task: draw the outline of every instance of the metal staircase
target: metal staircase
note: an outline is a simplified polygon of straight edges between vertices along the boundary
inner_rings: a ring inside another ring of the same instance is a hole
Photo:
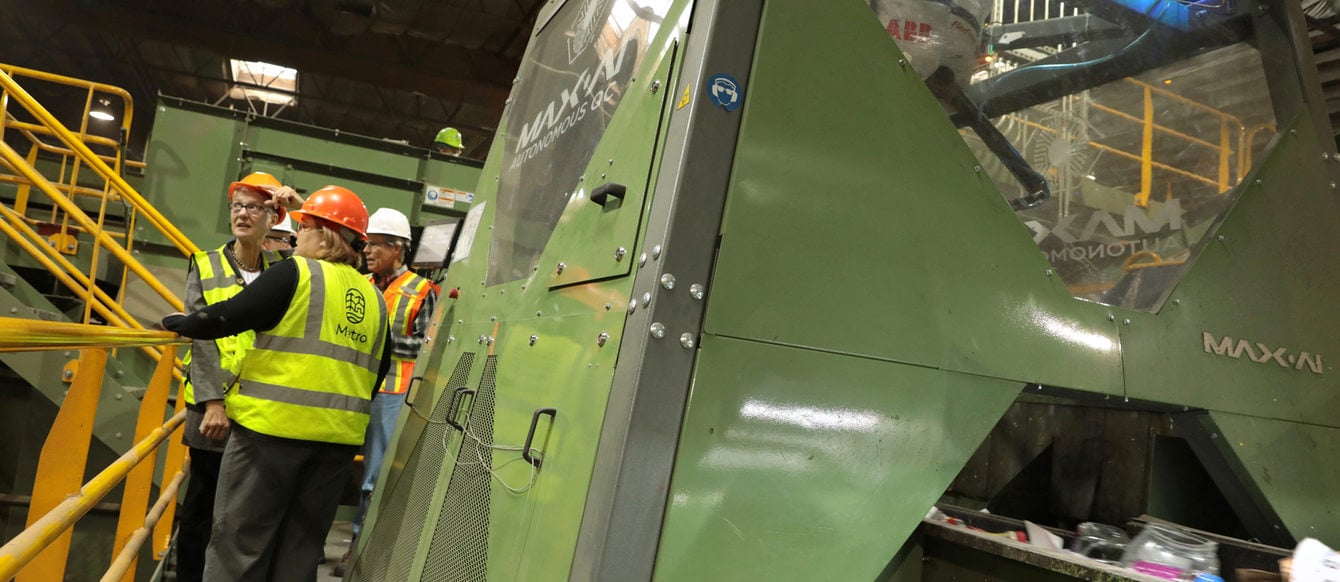
[[[161,315],[182,309],[182,300],[140,260],[135,236],[153,228],[185,257],[198,248],[133,188],[125,175],[126,168],[144,168],[143,162],[126,161],[122,143],[132,124],[133,106],[128,92],[116,87],[0,64],[0,129],[0,222],[5,260],[0,263],[0,317],[13,319],[4,325],[23,325],[19,320],[78,324],[72,333],[91,337],[144,332]],[[114,459],[144,438],[144,423],[162,424],[167,393],[151,404],[144,395],[155,373],[180,377],[180,363],[174,358],[166,369],[157,365],[165,349],[159,344],[129,343],[106,351],[106,366],[93,380],[96,404],[80,422],[90,424],[90,459]],[[51,349],[38,334],[0,352],[0,361],[8,371],[2,396],[31,410],[59,410],[57,424],[79,381],[80,362],[95,350]],[[13,507],[0,517],[7,541],[56,506],[38,501],[52,484],[42,470],[50,455],[42,435],[58,433],[51,413],[36,413],[21,426],[7,429],[26,451],[0,466],[0,488],[9,480],[9,499],[32,497],[31,507]],[[59,120],[32,96],[70,90],[87,96],[80,118]],[[107,568],[106,555],[89,559],[78,551],[69,553],[68,570],[77,578]],[[171,471],[150,476],[141,489],[172,480]],[[19,581],[52,573],[35,566],[19,572]],[[146,290],[132,309],[127,300],[131,289]],[[90,121],[91,112],[113,117],[115,123]],[[84,456],[72,452],[69,462],[83,467]],[[124,546],[124,515],[115,547]],[[145,406],[158,409],[157,419],[144,417]],[[42,463],[30,462],[41,446]],[[13,386],[18,378],[28,386]]]

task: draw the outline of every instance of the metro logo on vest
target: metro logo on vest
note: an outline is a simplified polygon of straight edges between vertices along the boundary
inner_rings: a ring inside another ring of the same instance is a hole
[[[339,336],[346,337],[360,343],[367,343],[368,337],[365,333],[362,333],[352,328],[348,328],[343,325],[336,325],[336,334]]]
[[[345,318],[352,324],[358,324],[362,322],[365,316],[366,306],[366,300],[362,293],[357,290],[352,288],[347,290],[345,297]]]

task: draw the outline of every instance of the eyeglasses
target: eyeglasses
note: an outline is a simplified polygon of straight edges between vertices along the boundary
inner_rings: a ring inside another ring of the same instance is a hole
[[[258,215],[267,212],[272,212],[269,208],[263,205],[255,204],[234,202],[230,204],[231,212],[234,213],[240,213],[244,212],[251,215]]]
[[[290,246],[296,246],[296,237],[287,235],[285,236],[267,236],[266,239],[271,241],[280,242],[287,244]]]
[[[371,248],[380,247],[389,249],[398,247],[400,243],[396,241],[378,241],[368,240],[365,244],[365,248]]]

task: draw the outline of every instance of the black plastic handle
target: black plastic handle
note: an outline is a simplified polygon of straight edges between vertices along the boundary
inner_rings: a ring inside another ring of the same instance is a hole
[[[415,381],[424,381],[424,376],[413,376],[410,380],[407,386],[406,395],[406,402],[413,402],[414,389]]]
[[[592,191],[589,198],[591,202],[599,205],[604,206],[610,197],[616,198],[622,201],[625,198],[627,190],[626,186],[617,183],[609,182],[599,186]]]
[[[552,408],[541,408],[534,411],[527,436],[523,448],[523,459],[531,463],[538,470],[541,466],[543,461],[543,457],[535,457],[530,454],[534,436],[540,415],[549,415],[551,418],[551,426],[556,417],[556,409]]]
[[[463,385],[453,390],[452,399],[450,402],[445,421],[449,425],[457,430],[464,432],[464,426],[454,420],[457,415],[465,394],[475,394],[476,390],[468,388],[470,387]]]

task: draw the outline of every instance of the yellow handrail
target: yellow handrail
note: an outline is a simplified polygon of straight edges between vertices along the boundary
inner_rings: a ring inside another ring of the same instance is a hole
[[[0,318],[0,352],[59,350],[64,349],[106,348],[129,347],[148,345],[165,345],[186,344],[188,340],[172,332],[122,329],[113,327],[15,318]]]
[[[112,582],[126,578],[133,580],[134,570],[139,552],[143,546],[144,542],[149,539],[151,528],[155,527],[170,506],[170,502],[176,501],[180,485],[186,476],[186,472],[177,472],[171,482],[162,488],[159,498],[150,512],[145,516],[143,526],[135,530],[108,570],[100,580],[104,582]]]
[[[183,305],[181,299],[168,289],[137,260],[105,233],[79,208],[69,199],[61,195],[52,184],[39,174],[9,145],[0,140],[0,158],[34,184],[64,211],[92,235],[99,244],[108,250],[128,268],[138,276],[153,290],[176,310],[181,310]],[[93,155],[81,144],[77,145],[91,157]],[[0,72],[0,81],[7,80]],[[188,240],[185,242],[195,249],[194,245]],[[106,167],[99,159],[96,164]]]
[[[0,317],[0,351],[20,351],[36,349],[83,349],[71,386],[41,451],[26,530],[0,548],[0,580],[8,580],[17,575],[20,582],[63,579],[73,525],[125,478],[118,531],[116,553],[142,541],[163,513],[170,515],[174,487],[182,478],[179,461],[171,456],[185,454],[181,447],[170,447],[164,480],[169,482],[149,516],[141,521],[152,483],[154,465],[139,466],[144,459],[158,458],[154,452],[186,418],[179,399],[176,414],[163,423],[177,346],[189,341],[170,332],[133,330],[69,323]],[[117,347],[161,345],[165,349],[142,400],[136,430],[137,444],[90,481],[80,487],[100,396],[108,350]],[[130,525],[143,524],[131,532]]]
[[[81,161],[89,166],[103,179],[112,184],[114,189],[138,211],[146,215],[151,223],[163,233],[185,255],[189,256],[200,250],[196,246],[155,208],[151,205],[127,183],[49,112],[33,99],[10,75],[0,70],[0,86],[35,117],[54,132],[66,146],[73,150]],[[129,104],[129,95],[122,90],[108,86],[110,88],[100,90],[109,92],[113,89],[123,94]],[[124,123],[129,123],[130,114],[128,106]],[[0,69],[10,68],[1,65]]]

